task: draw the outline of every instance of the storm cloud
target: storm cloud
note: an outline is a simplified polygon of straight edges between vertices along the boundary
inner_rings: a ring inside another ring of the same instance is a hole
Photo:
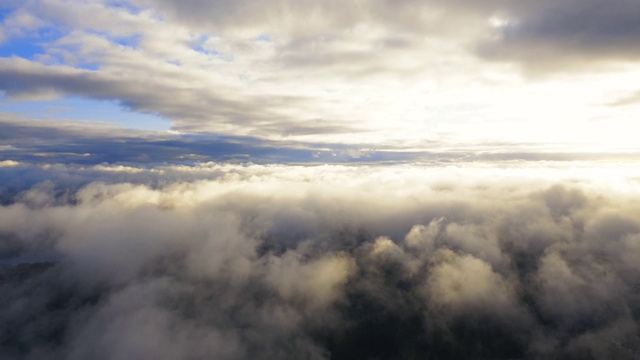
[[[633,359],[640,350],[637,325],[640,308],[637,289],[640,233],[637,176],[621,171],[605,179],[591,178],[578,171],[513,165],[507,166],[338,166],[220,165],[211,168],[175,167],[172,171],[195,175],[150,186],[127,181],[95,182],[87,169],[87,183],[63,193],[50,190],[64,185],[70,170],[59,166],[47,182],[17,190],[0,209],[2,271],[0,353],[4,358],[115,359],[127,358],[198,359],[292,358],[503,359],[524,358]],[[119,168],[146,178],[144,170]],[[6,163],[5,170],[25,165]]]

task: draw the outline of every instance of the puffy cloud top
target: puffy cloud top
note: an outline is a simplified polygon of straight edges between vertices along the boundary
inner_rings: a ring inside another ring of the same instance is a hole
[[[94,182],[95,171],[105,171],[105,166],[82,170],[61,166],[50,170],[49,181],[17,189],[0,210],[1,301],[0,355],[7,358],[100,359],[159,357],[165,359],[217,357],[225,359],[266,358],[420,358],[459,359],[562,358],[589,359],[632,358],[638,354],[637,293],[640,227],[636,173],[608,172],[605,180],[588,176],[593,168],[565,170],[549,168],[513,167],[321,166],[317,167],[212,165],[203,168],[175,167],[159,174],[119,169],[146,184],[153,175],[167,180],[154,187],[123,181],[116,168],[101,174],[102,182]],[[18,163],[1,168],[14,174],[27,165]],[[74,185],[72,171],[85,179],[84,185]],[[171,172],[185,173],[185,177],[176,181]]]

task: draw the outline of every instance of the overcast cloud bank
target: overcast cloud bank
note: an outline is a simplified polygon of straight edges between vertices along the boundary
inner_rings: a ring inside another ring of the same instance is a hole
[[[78,170],[61,165],[51,169],[49,181],[3,191],[5,202],[0,208],[1,302],[0,354],[3,358],[102,359],[156,358],[163,359],[383,358],[410,359],[634,359],[639,355],[640,277],[640,209],[637,172],[623,164],[606,164],[565,170],[551,166],[492,165],[456,166],[365,166],[203,165],[199,167],[167,167],[160,176],[142,168],[115,166]],[[2,162],[3,171],[25,171],[26,164]],[[93,180],[99,171],[103,182]]]
[[[450,144],[496,142],[528,142],[540,145],[580,144],[607,150],[638,147],[634,137],[626,131],[639,113],[638,100],[637,74],[640,6],[633,0],[482,1],[415,1],[357,0],[346,2],[272,0],[257,2],[241,0],[129,0],[125,1],[30,0],[5,2],[0,10],[0,90],[5,102],[38,101],[55,103],[55,99],[81,98],[115,104],[126,110],[158,116],[170,122],[172,130],[288,142],[346,144],[429,149],[432,141]],[[45,115],[58,120],[56,113],[55,108]],[[84,117],[93,118],[88,108]]]

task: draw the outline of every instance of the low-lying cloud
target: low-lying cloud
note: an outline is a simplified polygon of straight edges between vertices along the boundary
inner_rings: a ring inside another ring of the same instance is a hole
[[[68,181],[84,173],[61,166],[53,170],[49,181],[3,191],[4,205],[0,209],[0,295],[0,357],[20,359],[117,359],[140,358],[179,359],[271,359],[275,358],[310,359],[528,359],[551,358],[578,359],[634,359],[640,352],[638,336],[640,235],[637,177],[616,166],[590,179],[590,168],[567,170],[514,165],[473,167],[224,165],[165,169],[167,180],[148,185],[149,173],[137,168],[112,167],[113,180],[104,170],[102,183],[87,169],[85,183]],[[3,163],[6,172],[24,165]],[[116,174],[138,174],[126,180]],[[171,177],[171,171],[185,174],[182,178]]]

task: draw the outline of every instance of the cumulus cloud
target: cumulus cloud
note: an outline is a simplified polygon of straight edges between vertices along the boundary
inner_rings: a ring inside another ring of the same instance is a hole
[[[213,357],[227,359],[262,358],[496,358],[633,358],[639,351],[637,320],[638,239],[640,232],[635,173],[608,171],[606,179],[591,178],[588,165],[582,171],[528,166],[309,166],[212,164],[203,167],[177,166],[164,168],[166,180],[151,187],[148,170],[119,169],[135,177],[121,178],[116,167],[99,175],[107,182],[95,182],[95,170],[61,166],[53,170],[49,181],[34,186],[26,184],[0,208],[1,306],[0,353],[4,358],[114,358],[155,357],[168,359]],[[85,176],[82,186],[69,186],[68,178]],[[22,164],[2,168],[19,173]]]

